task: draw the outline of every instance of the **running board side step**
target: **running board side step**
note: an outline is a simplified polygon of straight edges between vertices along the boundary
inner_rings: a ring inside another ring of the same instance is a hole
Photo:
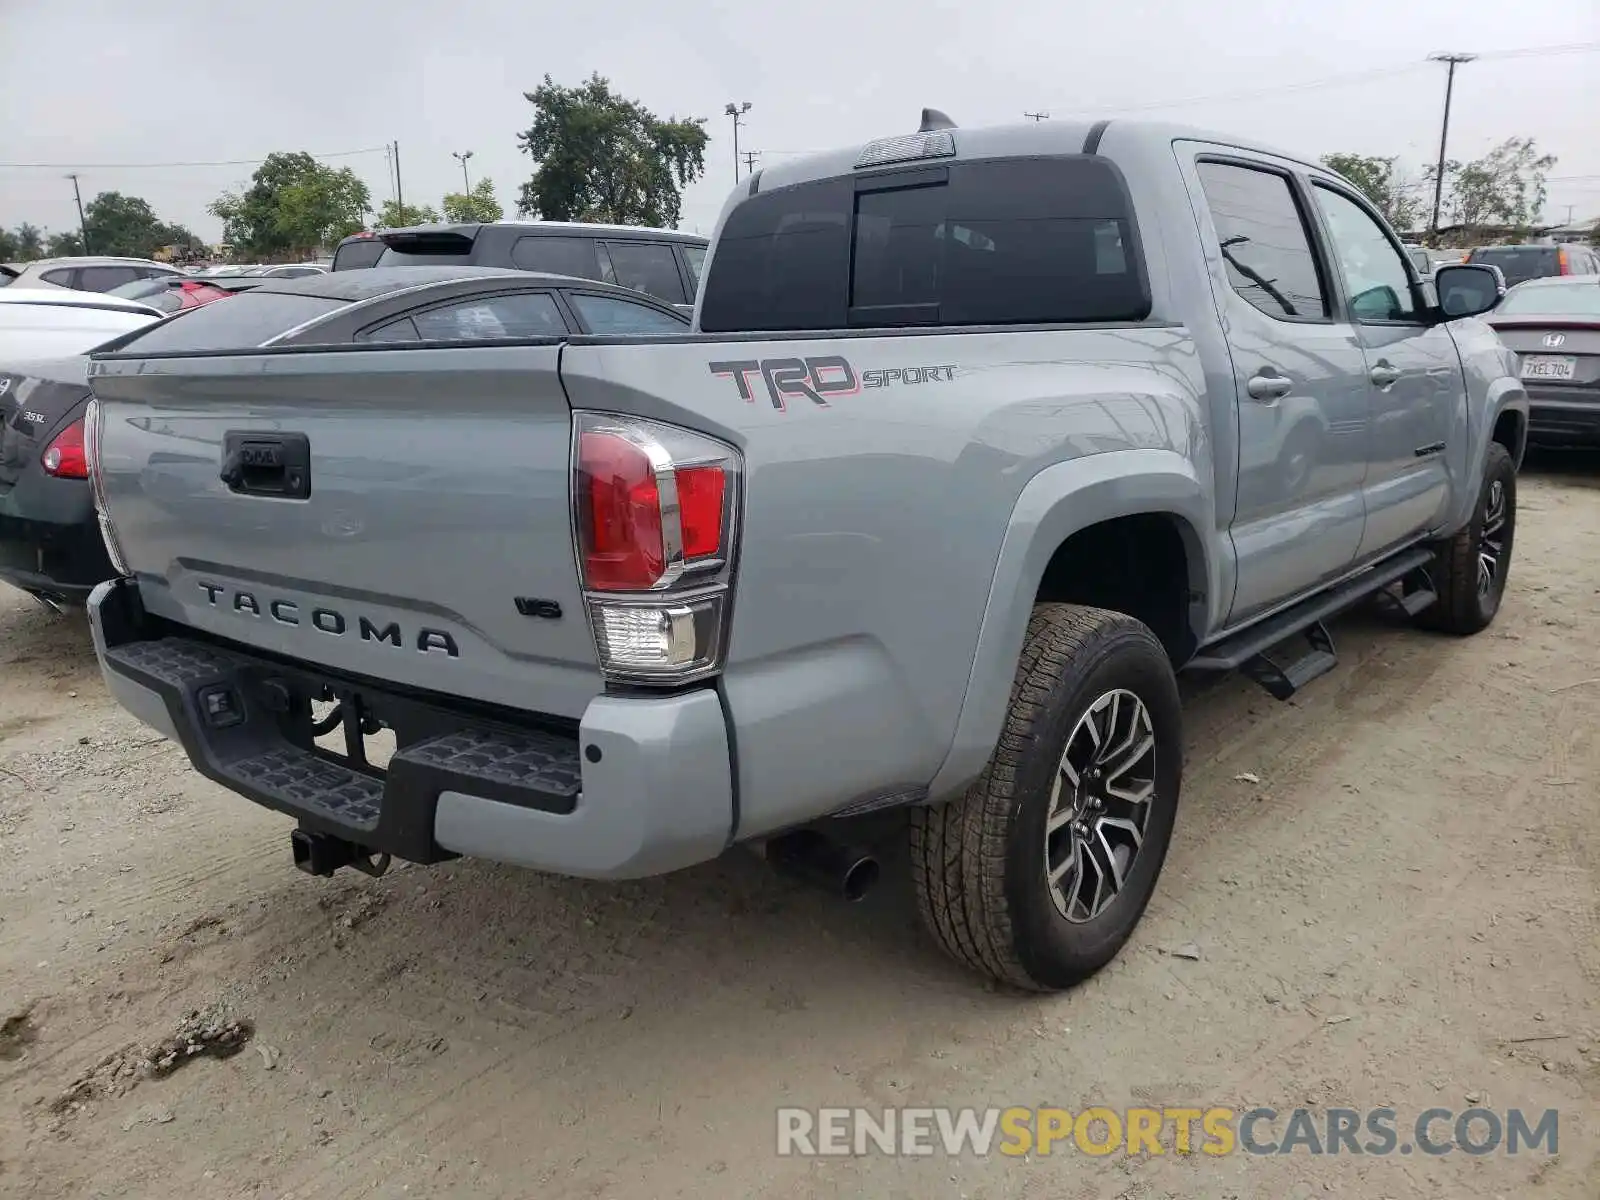
[[[1184,669],[1199,672],[1226,672],[1241,669],[1277,699],[1287,700],[1307,683],[1332,669],[1338,663],[1333,643],[1324,621],[1432,564],[1433,551],[1419,547],[1377,565],[1337,585],[1202,650]],[[1267,654],[1290,636],[1306,632],[1309,644],[1302,656],[1283,666]],[[1415,614],[1434,600],[1431,587],[1418,587],[1395,599],[1407,611]]]

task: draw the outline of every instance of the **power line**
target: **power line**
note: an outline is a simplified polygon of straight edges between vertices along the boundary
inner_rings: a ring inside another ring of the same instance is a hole
[[[106,170],[185,168],[255,165],[265,162],[266,158],[251,159],[171,162],[117,163],[0,162],[0,168],[17,169]],[[349,157],[370,154],[384,153],[389,147],[380,147],[315,154],[310,156],[319,159]]]

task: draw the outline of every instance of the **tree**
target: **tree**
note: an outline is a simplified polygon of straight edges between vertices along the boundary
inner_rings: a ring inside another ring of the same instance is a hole
[[[680,215],[682,188],[704,173],[705,118],[662,120],[640,104],[612,93],[608,80],[596,74],[575,89],[556,85],[547,73],[538,89],[524,95],[536,109],[533,126],[519,136],[519,146],[537,163],[534,175],[519,191],[518,213],[541,218],[674,227]]]
[[[20,259],[19,243],[15,233],[0,227],[0,262],[8,262]]]
[[[226,192],[209,206],[209,211],[224,222],[225,239],[246,256],[268,258],[307,254],[362,228],[372,205],[368,188],[351,169],[326,167],[304,152],[270,154],[253,174],[251,186],[242,192]]]
[[[83,251],[82,241],[77,233],[64,232],[48,235],[43,256],[51,258],[81,255]]]
[[[142,198],[124,195],[118,192],[101,192],[85,206],[84,218],[90,243],[96,253],[140,257],[148,257],[157,244],[155,232],[159,222],[151,206]]]
[[[1362,192],[1396,231],[1409,231],[1418,218],[1421,206],[1396,167],[1397,157],[1366,156],[1350,153],[1336,153],[1324,157],[1322,161],[1329,169],[1341,175]]]
[[[438,222],[440,218],[438,212],[430,206],[419,206],[404,204],[391,200],[385,202],[374,219],[374,228],[398,228]]]
[[[24,221],[16,229],[14,235],[17,248],[16,259],[22,261],[29,261],[43,257],[44,245],[43,231],[38,227]]]
[[[1445,164],[1446,215],[1450,223],[1473,228],[1495,224],[1525,229],[1537,220],[1546,200],[1546,177],[1558,159],[1552,155],[1538,155],[1534,138],[1509,138],[1481,158],[1464,163],[1448,159]],[[1430,167],[1424,175],[1431,187],[1437,169]]]
[[[494,196],[493,184],[491,178],[485,177],[479,180],[469,193],[454,193],[445,195],[442,204],[446,220],[455,223],[492,222],[502,219],[505,212]]]
[[[183,226],[161,222],[145,199],[114,192],[101,192],[85,208],[85,221],[89,230],[89,240],[96,253],[149,258],[160,248],[172,246],[184,249],[202,244],[197,236]]]

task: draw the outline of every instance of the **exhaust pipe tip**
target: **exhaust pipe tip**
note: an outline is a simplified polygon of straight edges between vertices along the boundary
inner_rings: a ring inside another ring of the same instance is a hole
[[[849,903],[861,901],[877,882],[880,874],[879,862],[873,857],[864,853],[845,869],[841,883],[843,898]]]
[[[820,888],[852,903],[862,900],[880,878],[880,866],[876,857],[868,851],[839,843],[817,830],[800,830],[774,837],[766,843],[766,857],[770,865],[780,873]]]

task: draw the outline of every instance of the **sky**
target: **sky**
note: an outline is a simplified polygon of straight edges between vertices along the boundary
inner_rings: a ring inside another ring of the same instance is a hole
[[[1039,111],[1056,117],[1150,115],[1266,141],[1306,157],[1341,151],[1399,157],[1411,176],[1437,155],[1445,69],[1426,55],[1449,50],[1485,56],[1457,70],[1449,156],[1472,159],[1507,137],[1529,135],[1559,160],[1550,177],[1547,220],[1600,218],[1600,0],[1422,0],[1292,4],[1279,0],[1120,0],[1104,5],[1041,0],[953,4],[937,0],[810,0],[803,3],[502,0],[270,0],[1,0],[0,227],[29,221],[54,231],[76,227],[70,169],[78,172],[85,201],[103,189],[146,197],[160,215],[214,241],[222,230],[205,208],[222,191],[246,186],[254,164],[184,167],[159,164],[257,160],[274,151],[304,150],[357,171],[379,203],[393,195],[385,144],[397,141],[406,201],[434,203],[463,182],[456,153],[471,151],[470,178],[491,177],[509,217],[534,164],[516,145],[533,118],[526,96],[546,74],[572,85],[596,71],[661,116],[708,117],[707,173],[685,192],[681,227],[709,234],[735,173],[728,101],[751,103],[739,142],[769,164],[793,154],[914,130],[921,106],[940,107],[960,125],[1007,124]],[[1588,52],[1510,54],[1518,49],[1577,45]]]

